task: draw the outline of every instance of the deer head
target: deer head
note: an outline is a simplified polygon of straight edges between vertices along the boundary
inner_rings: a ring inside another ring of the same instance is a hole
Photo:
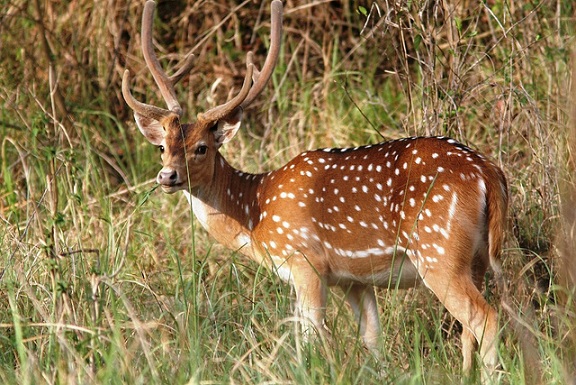
[[[252,52],[248,52],[246,62],[247,69],[242,88],[238,94],[227,102],[198,115],[195,122],[187,124],[181,122],[183,111],[177,99],[174,87],[180,79],[190,72],[193,62],[193,55],[188,56],[179,70],[171,76],[167,76],[161,67],[153,48],[152,29],[155,1],[149,0],[145,5],[142,20],[142,49],[145,61],[167,105],[167,109],[140,102],[133,97],[130,90],[130,74],[127,69],[124,73],[122,83],[122,93],[127,103],[133,110],[137,125],[144,136],[160,149],[163,166],[157,177],[157,182],[166,193],[173,193],[179,190],[190,190],[209,184],[213,178],[215,157],[220,146],[233,138],[240,126],[243,112],[262,91],[270,78],[278,58],[281,36],[282,14],[282,1],[274,0],[271,5],[271,27],[270,48],[261,72],[255,68]]]

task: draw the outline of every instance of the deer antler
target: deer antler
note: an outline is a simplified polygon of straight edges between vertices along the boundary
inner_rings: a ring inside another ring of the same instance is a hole
[[[271,76],[275,67],[279,54],[282,30],[282,13],[283,9],[281,0],[274,0],[271,5],[271,26],[270,45],[269,52],[265,60],[264,65],[261,71],[258,71],[255,67],[253,79],[254,83],[247,97],[241,104],[242,110],[249,106],[256,97],[261,93]],[[252,52],[248,52],[248,58],[249,62],[252,62]]]
[[[153,49],[152,28],[155,5],[154,0],[148,0],[145,5],[142,18],[142,49],[146,64],[154,78],[167,105],[168,109],[141,103],[134,98],[130,90],[130,76],[128,70],[125,71],[122,82],[122,92],[127,104],[137,113],[158,120],[175,113],[180,117],[182,116],[182,109],[177,99],[174,87],[177,82],[191,70],[193,55],[189,55],[182,66],[176,73],[169,77],[162,69]],[[209,120],[216,121],[230,114],[238,108],[245,109],[260,94],[270,78],[275,66],[279,55],[282,27],[282,1],[274,0],[271,5],[271,27],[270,48],[261,72],[254,67],[252,51],[247,53],[247,71],[241,91],[232,100],[198,115],[198,120],[208,121]]]
[[[247,68],[251,76],[246,75],[242,89],[238,95],[228,102],[222,105],[215,107],[204,113],[198,115],[198,120],[217,120],[230,114],[238,108],[244,109],[249,106],[252,102],[262,91],[269,80],[275,67],[279,53],[281,39],[282,25],[282,14],[283,8],[281,0],[274,0],[271,5],[271,25],[270,48],[261,71],[258,70],[253,63],[253,54],[251,51],[247,53]],[[250,83],[250,78],[252,78],[253,84],[247,87]]]
[[[144,116],[150,117],[158,120],[175,112],[180,118],[182,115],[182,109],[177,99],[174,87],[176,83],[191,71],[193,62],[194,55],[188,55],[180,69],[176,73],[169,77],[162,69],[154,51],[152,35],[152,30],[154,11],[156,5],[153,0],[148,0],[145,5],[142,18],[142,49],[145,61],[167,105],[168,109],[166,109],[138,102],[131,94],[129,85],[130,81],[128,70],[125,71],[122,83],[122,89],[123,95],[128,105],[136,112]]]
[[[182,114],[182,109],[177,99],[174,87],[177,82],[191,70],[194,56],[189,54],[183,65],[172,77],[168,77],[161,67],[154,51],[152,35],[152,30],[154,10],[156,3],[152,0],[148,0],[145,5],[142,18],[142,49],[145,61],[159,88],[161,93],[167,104],[169,110],[176,112],[181,118]]]
[[[175,113],[174,112],[160,107],[143,103],[135,99],[130,90],[130,71],[126,69],[123,75],[122,82],[122,93],[124,98],[126,102],[132,110],[136,113],[146,117],[152,118],[160,122],[163,118]]]
[[[254,65],[247,59],[247,70],[241,90],[234,98],[222,105],[213,108],[203,113],[199,113],[197,117],[198,121],[216,121],[228,115],[242,103],[242,101],[246,99],[251,89],[251,81],[254,71]]]

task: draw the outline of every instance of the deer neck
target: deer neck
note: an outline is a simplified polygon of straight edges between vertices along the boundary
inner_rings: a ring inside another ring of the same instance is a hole
[[[215,169],[211,184],[185,193],[192,207],[194,214],[204,229],[214,237],[217,241],[225,246],[249,256],[253,256],[251,240],[252,230],[259,220],[260,212],[258,201],[258,188],[265,174],[250,174],[242,172],[234,168],[218,153],[215,160]]]

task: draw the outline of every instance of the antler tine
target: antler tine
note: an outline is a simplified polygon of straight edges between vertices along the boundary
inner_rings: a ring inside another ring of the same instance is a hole
[[[189,55],[181,68],[172,76],[168,77],[161,67],[154,51],[152,36],[152,29],[154,12],[156,4],[153,0],[148,0],[145,5],[142,18],[142,50],[146,63],[158,86],[162,95],[166,102],[169,110],[176,113],[181,117],[182,115],[182,109],[177,99],[174,86],[179,80],[191,70],[193,55]]]
[[[189,54],[186,58],[184,64],[180,67],[176,73],[169,77],[169,79],[172,85],[173,86],[179,82],[182,78],[183,77],[189,73],[192,68],[194,61],[192,60],[196,57],[192,54]]]
[[[283,6],[281,0],[274,0],[271,5],[271,24],[270,47],[261,72],[255,68],[254,73],[254,83],[246,99],[240,104],[243,109],[250,105],[255,98],[261,93],[271,76],[275,67],[279,54],[282,30],[282,20]],[[248,56],[250,63],[252,60],[252,53],[249,51]]]
[[[242,88],[238,94],[234,98],[222,105],[213,108],[203,113],[198,114],[197,119],[200,121],[215,121],[221,119],[229,114],[241,104],[244,99],[248,96],[252,83],[251,79],[253,75],[254,65],[247,61],[247,71],[244,80]]]
[[[122,93],[125,100],[128,105],[137,113],[144,116],[160,121],[167,116],[175,112],[168,110],[158,107],[140,102],[134,98],[130,90],[130,70],[125,70],[122,80]]]
[[[238,108],[244,109],[260,94],[271,76],[277,60],[280,46],[282,25],[282,12],[283,8],[281,0],[274,0],[271,5],[271,38],[270,49],[261,72],[257,70],[253,62],[253,56],[252,52],[248,52],[246,60],[247,64],[247,71],[241,91],[238,95],[223,105],[215,107],[204,113],[198,114],[198,120],[206,121],[210,120],[214,121],[222,118]]]

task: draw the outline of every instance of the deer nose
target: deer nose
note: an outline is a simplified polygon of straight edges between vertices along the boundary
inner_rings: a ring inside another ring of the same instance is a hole
[[[161,185],[170,186],[177,184],[179,179],[177,171],[173,169],[165,169],[163,168],[158,174],[157,179],[157,183]]]

